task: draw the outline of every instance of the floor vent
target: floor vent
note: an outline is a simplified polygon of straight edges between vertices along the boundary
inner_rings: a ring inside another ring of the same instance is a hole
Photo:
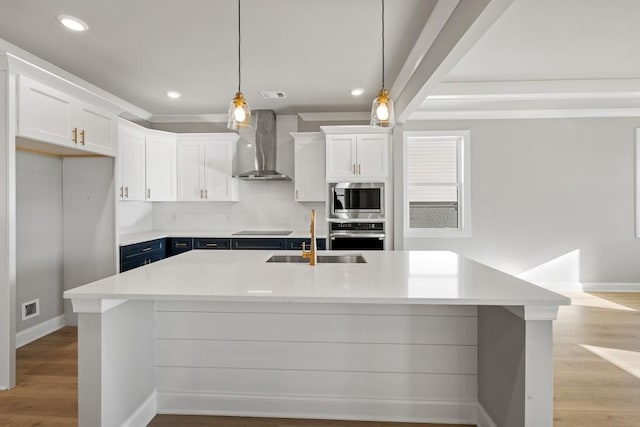
[[[39,299],[34,299],[36,300],[29,301],[22,304],[22,321],[38,316],[39,314]]]

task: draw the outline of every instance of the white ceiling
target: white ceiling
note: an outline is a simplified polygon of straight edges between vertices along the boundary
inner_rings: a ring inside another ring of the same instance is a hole
[[[155,115],[224,113],[237,88],[237,2],[233,0],[47,0],[0,0],[0,37]],[[367,111],[381,83],[380,1],[366,0],[242,0],[242,89],[253,109],[272,108],[279,112],[348,111]],[[386,37],[387,87],[391,86],[435,5],[436,0],[386,0]],[[86,21],[91,29],[85,33],[74,33],[62,28],[55,18],[58,14],[74,15]],[[263,100],[258,93],[262,90],[285,91],[286,100]],[[172,101],[164,95],[168,89],[180,91],[183,97]],[[357,99],[348,92],[355,87],[363,87],[366,93]]]
[[[446,81],[456,82],[511,81],[544,80],[640,78],[640,26],[638,20],[640,16],[640,0],[515,0],[448,75]]]

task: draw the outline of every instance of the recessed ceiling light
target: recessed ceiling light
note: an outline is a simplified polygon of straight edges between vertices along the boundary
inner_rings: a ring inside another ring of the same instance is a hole
[[[166,94],[169,98],[176,99],[181,97],[181,95],[179,92],[175,91],[167,91]]]
[[[355,88],[351,90],[351,94],[354,96],[359,96],[363,94],[364,93],[364,89],[360,88]]]
[[[86,31],[90,28],[85,22],[78,18],[68,15],[58,15],[57,18],[58,21],[67,28],[73,31],[81,32],[82,31]]]

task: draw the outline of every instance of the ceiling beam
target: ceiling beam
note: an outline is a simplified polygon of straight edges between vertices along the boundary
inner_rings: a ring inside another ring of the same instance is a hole
[[[395,99],[395,112],[397,122],[401,123],[407,120],[412,113],[436,87],[505,10],[514,0],[476,0],[470,1],[440,0],[426,24],[418,40],[423,46],[414,47],[391,90],[391,94]],[[413,71],[407,80],[407,70]],[[433,32],[439,28],[437,35],[433,38]]]

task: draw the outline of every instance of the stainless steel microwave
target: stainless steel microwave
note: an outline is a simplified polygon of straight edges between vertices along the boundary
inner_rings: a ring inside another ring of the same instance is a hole
[[[384,183],[373,183],[349,182],[347,183],[329,183],[329,191],[330,209],[329,214],[330,218],[349,219],[384,219]]]

